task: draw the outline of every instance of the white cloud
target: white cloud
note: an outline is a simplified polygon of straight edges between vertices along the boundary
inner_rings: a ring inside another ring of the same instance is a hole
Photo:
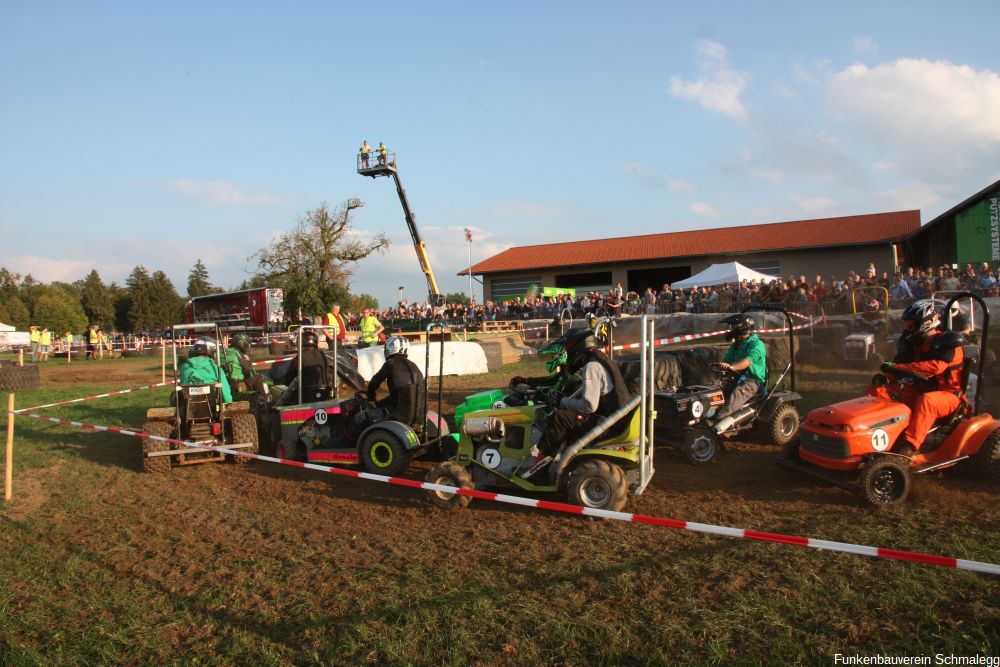
[[[748,76],[746,72],[732,69],[728,63],[727,51],[724,45],[707,40],[700,40],[696,46],[703,75],[692,81],[687,81],[675,76],[671,77],[669,92],[676,97],[695,101],[705,108],[742,120],[748,116],[747,110],[740,98],[748,83]]]
[[[710,205],[706,203],[698,201],[691,204],[689,208],[692,212],[701,217],[715,219],[719,217],[719,213]]]
[[[898,168],[899,164],[898,162],[885,160],[879,160],[872,165],[875,170],[881,172],[889,172],[894,171]]]
[[[797,195],[790,195],[790,200],[804,212],[810,214],[815,214],[830,210],[834,205],[834,200],[830,198],[821,196],[808,197]]]
[[[958,172],[993,174],[1000,156],[1000,75],[989,69],[977,70],[969,66],[922,59],[901,59],[872,67],[857,63],[835,74],[826,85],[826,95],[832,109],[882,154],[882,163],[898,162],[904,175],[919,178],[930,183],[953,179]]]
[[[869,36],[861,36],[853,39],[851,45],[854,51],[860,54],[872,54],[879,51],[879,44],[874,39]]]
[[[648,174],[643,166],[637,163],[628,163],[625,168],[627,174],[639,182],[645,185],[659,188],[663,188],[671,192],[679,192],[694,193],[698,189],[695,185],[685,180],[667,177],[659,177]]]
[[[122,263],[110,263],[97,259],[63,259],[30,255],[22,255],[8,258],[4,260],[5,265],[10,271],[24,275],[31,274],[36,281],[43,282],[51,282],[55,281],[70,282],[85,278],[93,269],[97,269],[103,280],[107,282],[127,273],[134,265],[129,265]]]
[[[217,205],[245,205],[268,206],[273,205],[279,201],[278,197],[265,192],[246,192],[240,189],[234,184],[222,181],[196,181],[185,179],[179,179],[171,183],[171,187],[185,197],[193,200],[202,201]]]

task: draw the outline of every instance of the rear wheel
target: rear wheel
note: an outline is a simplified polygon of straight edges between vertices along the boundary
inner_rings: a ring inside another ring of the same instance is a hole
[[[698,426],[687,431],[684,436],[683,445],[683,452],[688,462],[694,465],[699,465],[711,462],[718,453],[722,443],[714,430],[704,426]]]
[[[873,505],[882,506],[903,501],[907,497],[910,487],[910,477],[907,467],[903,461],[890,456],[881,456],[872,458],[862,471],[859,481],[861,488],[866,500]]]
[[[252,443],[252,447],[239,450],[255,454],[259,451],[259,440],[256,419],[252,414],[236,414],[231,417],[231,435],[232,439],[230,444],[243,443]],[[252,459],[248,457],[233,455],[228,455],[227,459],[232,462],[237,463],[249,463]]]
[[[994,483],[1000,485],[1000,429],[990,434],[973,459],[974,466],[978,474],[985,479]]]
[[[794,404],[790,403],[783,403],[776,408],[769,422],[768,434],[773,444],[783,447],[793,440],[797,433],[800,422],[800,417]]]
[[[148,456],[149,453],[165,451],[172,449],[171,443],[146,438],[142,441],[143,471],[149,473],[160,473],[169,472],[171,465],[171,456]],[[147,422],[143,427],[143,432],[147,434],[167,438],[173,437],[173,429],[170,423],[164,422]]]
[[[360,442],[360,457],[365,468],[371,473],[393,476],[397,475],[405,470],[409,464],[412,455],[403,445],[399,438],[390,431],[379,428],[365,435]]]
[[[446,461],[435,464],[428,472],[424,480],[429,483],[469,490],[474,489],[474,484],[468,470],[464,467],[452,461]],[[471,497],[454,493],[436,490],[428,490],[427,494],[430,501],[436,506],[443,509],[458,509],[466,507],[471,501]]]
[[[626,478],[620,467],[605,460],[590,459],[577,466],[570,474],[567,486],[567,495],[571,503],[591,508],[617,511],[624,507],[627,500],[628,488]]]

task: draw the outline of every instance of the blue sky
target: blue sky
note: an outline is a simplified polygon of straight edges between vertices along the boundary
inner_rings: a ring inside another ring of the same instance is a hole
[[[351,291],[373,293],[385,306],[404,296],[423,299],[426,290],[391,180],[358,177],[354,157],[363,138],[398,153],[399,171],[444,292],[467,291],[468,279],[454,275],[469,263],[463,227],[472,228],[474,263],[512,246],[919,208],[924,222],[1000,177],[1000,48],[992,2],[744,3],[603,2],[385,3],[4,3],[0,9],[0,264],[45,281],[78,279],[95,267],[105,279],[121,282],[135,264],[166,271],[183,294],[189,269],[201,257],[216,285],[235,286],[255,268],[249,256],[311,208],[357,197],[367,203],[354,217],[358,235],[389,234],[391,252],[361,262],[352,278]]]

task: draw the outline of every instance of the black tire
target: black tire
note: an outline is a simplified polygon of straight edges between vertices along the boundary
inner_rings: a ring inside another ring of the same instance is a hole
[[[910,475],[904,460],[889,456],[878,456],[871,459],[862,471],[859,480],[859,484],[866,501],[871,504],[878,507],[901,502],[907,497],[910,487]]]
[[[410,462],[412,456],[397,436],[384,428],[376,428],[362,437],[359,448],[361,460],[366,470],[375,474],[395,476],[405,471]]]
[[[144,472],[151,473],[165,473],[171,470],[173,456],[160,456],[150,457],[145,454],[152,452],[168,451],[173,448],[172,444],[147,438],[142,440],[142,463]],[[174,437],[173,428],[168,422],[147,422],[143,427],[142,432],[151,435],[168,438]]]
[[[475,488],[471,476],[466,468],[452,461],[445,461],[433,465],[425,477],[425,482],[471,490]],[[433,490],[427,490],[427,496],[431,503],[442,509],[459,509],[467,507],[473,498],[463,495]]]
[[[26,365],[22,367],[14,365],[0,366],[0,390],[8,390],[12,391],[24,389],[31,389],[38,388],[40,384],[39,370],[37,365]]]
[[[1000,486],[1000,430],[996,430],[989,435],[973,458],[973,464],[976,471],[979,476]]]
[[[777,446],[784,447],[792,441],[797,434],[800,423],[800,416],[794,404],[790,403],[782,403],[775,410],[768,424],[768,434],[772,443]]]
[[[248,413],[244,414],[235,414],[230,419],[231,438],[230,443],[240,443],[249,442],[253,443],[251,448],[238,450],[256,454],[259,450],[259,436],[257,428],[256,418],[251,414]],[[234,455],[227,455],[227,460],[233,463],[243,464],[252,461],[253,459],[246,457]]]
[[[705,426],[697,426],[685,432],[682,446],[682,450],[687,461],[693,465],[700,465],[709,463],[715,458],[721,447],[721,440],[715,431]]]
[[[567,495],[570,503],[590,508],[617,511],[623,508],[627,500],[628,488],[625,476],[618,465],[599,459],[588,459],[573,469],[569,476],[567,486]]]
[[[798,437],[794,437],[785,445],[780,456],[782,458],[792,462],[798,463],[802,461],[800,454],[800,441]]]

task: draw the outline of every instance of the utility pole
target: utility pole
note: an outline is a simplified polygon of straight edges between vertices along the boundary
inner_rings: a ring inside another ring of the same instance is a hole
[[[469,249],[469,267],[468,271],[469,275],[469,291],[470,307],[474,301],[473,279],[472,270],[472,231],[468,228],[464,228],[464,230]]]

